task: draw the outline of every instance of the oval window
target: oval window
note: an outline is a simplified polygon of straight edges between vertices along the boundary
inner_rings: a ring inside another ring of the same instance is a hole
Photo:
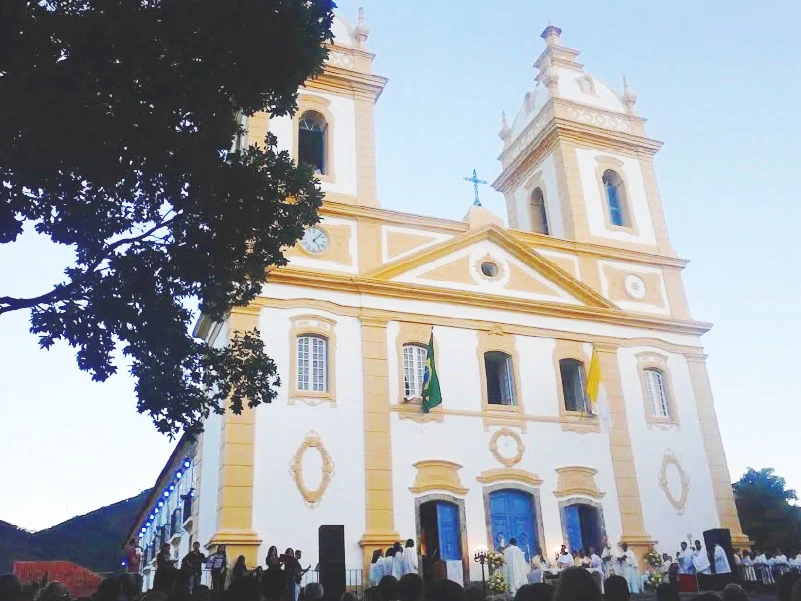
[[[498,266],[495,262],[486,261],[481,263],[480,269],[483,274],[488,277],[493,278],[498,276]]]

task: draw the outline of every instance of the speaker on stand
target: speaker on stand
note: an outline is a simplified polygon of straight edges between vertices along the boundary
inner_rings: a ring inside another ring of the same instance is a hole
[[[346,580],[344,534],[344,525],[324,525],[319,527],[318,533],[319,553],[319,573],[320,583],[323,587],[325,601],[339,601],[346,588]]]

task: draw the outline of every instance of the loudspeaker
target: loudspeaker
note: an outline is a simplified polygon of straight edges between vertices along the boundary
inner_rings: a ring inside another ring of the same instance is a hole
[[[705,547],[710,560],[713,574],[716,573],[714,555],[714,549],[716,545],[720,545],[725,551],[732,573],[736,575],[736,566],[734,562],[732,543],[729,529],[721,528],[704,531],[703,535]]]
[[[324,525],[319,527],[318,533],[319,553],[319,571],[320,581],[324,590],[324,600],[329,601],[338,601],[345,592],[346,584],[344,529],[344,525]]]

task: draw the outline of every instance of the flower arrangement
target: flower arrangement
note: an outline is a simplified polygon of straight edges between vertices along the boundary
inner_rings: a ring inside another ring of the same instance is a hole
[[[655,568],[661,566],[663,562],[662,558],[658,552],[652,547],[645,553],[644,559],[648,565]]]
[[[652,571],[647,573],[644,583],[645,588],[651,590],[656,590],[665,580],[665,576],[662,572],[658,571]]]
[[[508,592],[508,586],[504,579],[502,570],[496,570],[489,578],[487,582],[490,591],[497,593],[503,593]]]
[[[487,557],[487,563],[491,571],[499,568],[504,565],[504,559],[503,554],[497,551],[492,550],[488,552]]]

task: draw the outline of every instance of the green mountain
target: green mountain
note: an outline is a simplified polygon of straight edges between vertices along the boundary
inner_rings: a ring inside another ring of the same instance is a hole
[[[121,545],[150,492],[146,490],[136,496],[76,517],[47,529],[32,533],[0,520],[0,574],[11,572],[14,560],[68,560],[100,573],[117,571],[120,567]]]

